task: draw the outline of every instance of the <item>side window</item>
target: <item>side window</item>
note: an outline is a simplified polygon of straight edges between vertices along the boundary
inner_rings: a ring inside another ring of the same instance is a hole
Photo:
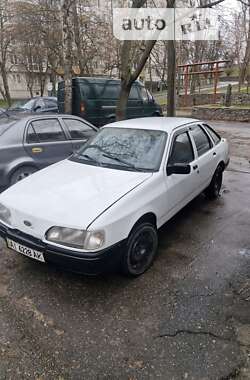
[[[47,142],[52,142],[63,141],[65,140],[65,136],[60,124],[58,120],[56,119],[43,119],[39,120],[33,121],[32,122],[29,127],[28,132],[28,143]]]
[[[148,102],[149,100],[147,90],[143,87],[140,88],[141,94],[141,96],[144,102]]]
[[[137,88],[136,86],[132,86],[129,96],[129,99],[138,99],[139,97],[138,93]]]
[[[192,137],[193,137],[197,148],[198,154],[199,157],[211,149],[211,143],[208,137],[201,127],[199,126],[195,126],[191,131]]]
[[[147,90],[146,89],[147,92],[149,101],[152,101],[150,102],[154,101],[154,98],[152,94]]]
[[[120,91],[120,85],[118,84],[112,84],[108,82],[104,83],[106,84],[97,84],[96,83],[95,88],[98,98],[105,99],[111,99],[109,100],[117,99],[119,95]]]
[[[216,146],[221,140],[221,139],[219,135],[210,127],[207,125],[203,124],[203,126],[209,135],[209,137],[210,135],[212,139]]]
[[[31,123],[28,128],[27,139],[27,143],[31,144],[35,143],[39,143],[39,140],[37,134],[36,135],[35,131]]]
[[[179,163],[188,164],[194,160],[194,154],[191,142],[187,132],[185,132],[175,137],[173,145],[171,154],[169,159],[169,163],[171,164],[175,164]]]
[[[91,137],[95,134],[95,132],[91,127],[84,123],[78,120],[66,118],[63,119],[63,120],[67,127],[69,131],[71,139],[75,140],[75,139],[79,140],[84,139],[82,140],[87,139]]]
[[[45,107],[51,109],[49,108],[53,108],[57,107],[57,103],[55,101],[46,99],[44,102],[45,102]]]

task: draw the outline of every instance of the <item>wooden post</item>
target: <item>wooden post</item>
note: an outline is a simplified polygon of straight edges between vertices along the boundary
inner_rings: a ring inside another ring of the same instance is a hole
[[[216,104],[217,100],[217,89],[218,85],[219,71],[219,66],[218,61],[215,65],[214,76],[214,104]]]

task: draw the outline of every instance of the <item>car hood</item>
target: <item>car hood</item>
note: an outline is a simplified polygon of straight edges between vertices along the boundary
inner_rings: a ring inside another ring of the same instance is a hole
[[[69,160],[65,160],[36,173],[13,186],[0,195],[0,202],[10,209],[12,215],[11,226],[39,238],[43,237],[45,232],[52,226],[65,226],[75,228],[86,228],[101,214],[125,195],[139,185],[152,176],[152,173],[135,172],[122,170],[118,170],[93,166],[75,162]],[[32,226],[28,227],[24,224],[24,220],[30,222]]]

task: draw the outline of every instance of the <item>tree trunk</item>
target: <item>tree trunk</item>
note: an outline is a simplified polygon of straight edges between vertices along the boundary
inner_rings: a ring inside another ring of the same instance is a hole
[[[72,1],[68,0],[64,0],[62,8],[63,19],[62,24],[63,22],[63,39],[64,69],[65,92],[64,103],[64,112],[70,114],[72,113],[72,60],[71,56],[72,46],[72,27],[70,17],[70,13],[72,6]]]
[[[5,69],[5,65],[1,65],[1,72],[3,84],[4,89],[5,93],[5,97],[8,105],[10,108],[11,104],[11,99],[9,87],[7,74]]]
[[[119,100],[117,104],[116,116],[116,120],[119,121],[124,120],[126,117],[127,104],[132,84],[127,84],[123,82],[121,84],[121,90]]]
[[[240,69],[239,86],[239,92],[240,92],[242,84],[243,86],[248,73],[248,68],[250,61],[250,5],[249,7],[249,14],[248,27],[248,31],[246,44],[246,48],[244,58]]]

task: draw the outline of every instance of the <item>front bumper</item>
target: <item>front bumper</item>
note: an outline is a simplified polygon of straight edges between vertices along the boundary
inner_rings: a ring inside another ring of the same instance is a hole
[[[126,241],[120,242],[108,248],[93,254],[89,253],[80,253],[76,251],[72,251],[46,244],[40,240],[35,238],[20,231],[8,228],[0,223],[0,236],[6,240],[8,238],[18,243],[40,252],[42,252],[46,263],[56,265],[62,267],[66,270],[73,272],[89,275],[96,275],[104,273],[117,271],[120,266],[122,257],[125,249]]]

